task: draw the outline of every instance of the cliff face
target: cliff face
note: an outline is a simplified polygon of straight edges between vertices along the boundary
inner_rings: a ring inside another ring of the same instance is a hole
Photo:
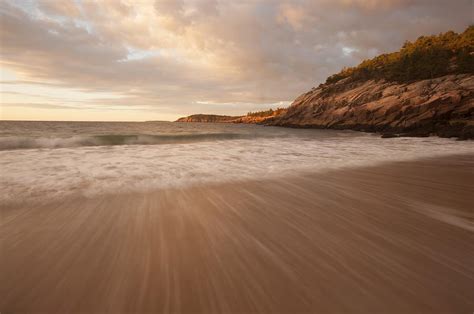
[[[353,82],[345,78],[333,84],[322,85],[298,97],[291,105],[286,112],[266,121],[266,125],[339,129],[347,129],[385,133],[389,136],[404,135],[423,136],[432,134],[447,137],[474,138],[474,76],[470,74],[448,75],[432,79],[423,80],[404,84],[382,80],[372,80]]]

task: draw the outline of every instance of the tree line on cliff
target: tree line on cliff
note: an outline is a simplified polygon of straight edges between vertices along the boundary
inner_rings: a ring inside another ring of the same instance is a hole
[[[459,34],[452,31],[431,36],[421,36],[414,42],[406,41],[400,51],[381,55],[369,60],[364,61],[356,67],[345,68],[340,72],[327,78],[326,84],[331,84],[347,78],[351,81],[374,79],[382,79],[404,83],[416,80],[429,79],[449,74],[474,73],[474,25],[470,25],[463,33]]]
[[[287,110],[284,108],[277,108],[276,110],[272,109],[260,111],[252,112],[248,112],[247,115],[249,117],[267,117],[277,115]]]

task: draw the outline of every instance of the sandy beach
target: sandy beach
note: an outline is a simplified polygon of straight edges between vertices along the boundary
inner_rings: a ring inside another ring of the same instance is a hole
[[[71,198],[40,205],[34,204],[2,208],[0,235],[2,254],[0,261],[1,290],[0,309],[2,313],[32,312],[133,313],[137,312],[226,313],[276,312],[287,313],[308,312],[331,313],[471,313],[474,309],[474,155],[458,155],[431,159],[390,163],[371,167],[355,168],[277,179],[196,186],[183,189],[164,189],[152,193],[97,196],[93,198]]]

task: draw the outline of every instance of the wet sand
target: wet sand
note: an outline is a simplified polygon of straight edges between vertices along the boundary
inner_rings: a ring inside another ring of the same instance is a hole
[[[474,157],[465,155],[327,172],[274,180],[233,183],[164,190],[146,194],[112,195],[90,199],[76,198],[41,205],[5,206],[1,209],[0,313],[33,312],[131,313],[136,312],[227,313],[274,312],[286,313],[307,312],[332,313],[472,313],[474,305]]]

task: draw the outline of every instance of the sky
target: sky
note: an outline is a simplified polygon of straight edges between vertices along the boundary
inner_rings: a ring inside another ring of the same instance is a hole
[[[474,20],[474,0],[280,0],[0,0],[0,120],[132,121],[169,120],[196,113],[239,115],[252,111],[288,106],[298,96],[325,81],[327,76],[379,54],[398,50],[406,40],[413,40],[422,35],[436,34],[450,30],[461,32]]]

